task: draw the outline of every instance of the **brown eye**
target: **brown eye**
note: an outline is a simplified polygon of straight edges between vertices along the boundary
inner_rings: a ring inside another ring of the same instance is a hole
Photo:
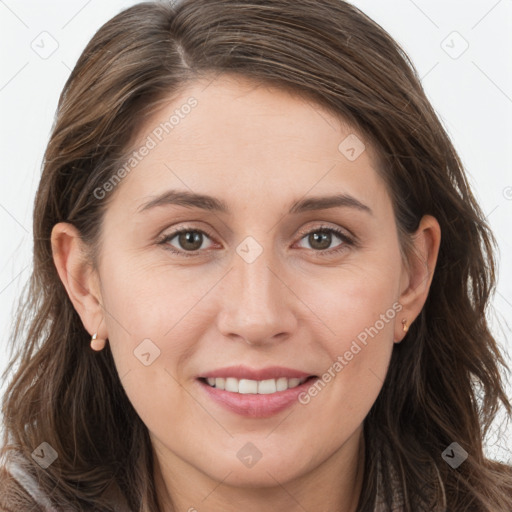
[[[192,251],[200,249],[203,241],[203,233],[196,231],[184,231],[177,234],[179,244],[183,249],[187,250]]]
[[[342,231],[335,228],[321,227],[308,232],[300,240],[306,240],[312,249],[317,252],[335,253],[344,249],[348,246],[353,245],[351,238],[344,234]],[[333,241],[333,236],[335,240],[337,237],[341,242],[337,247],[329,249]]]
[[[205,237],[209,239],[209,235],[201,230],[195,229],[183,229],[164,236],[159,242],[161,244],[167,249],[176,254],[187,256],[196,256],[200,250],[205,249],[206,248],[202,247]],[[174,243],[171,242],[176,239]]]
[[[332,234],[325,232],[315,232],[308,235],[308,241],[314,249],[324,250],[328,249],[331,243],[332,239]]]

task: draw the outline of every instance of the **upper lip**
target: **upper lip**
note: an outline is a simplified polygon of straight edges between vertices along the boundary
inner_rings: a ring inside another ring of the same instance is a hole
[[[237,366],[233,366],[216,369],[201,375],[200,378],[237,378],[235,379],[261,380],[276,379],[284,377],[289,378],[302,378],[311,376],[313,374],[290,368],[276,366],[259,369],[255,369],[242,365]]]

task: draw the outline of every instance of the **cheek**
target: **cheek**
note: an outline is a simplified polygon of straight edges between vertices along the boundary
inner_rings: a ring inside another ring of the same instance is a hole
[[[101,271],[102,281],[102,297],[104,304],[110,345],[118,374],[132,404],[145,423],[155,427],[163,421],[167,423],[175,418],[190,417],[190,398],[178,382],[182,382],[186,362],[197,348],[195,343],[201,336],[201,329],[204,325],[201,300],[213,286],[208,280],[192,279],[190,274],[153,263],[149,265],[140,258],[122,256],[121,251],[116,256],[104,261]]]
[[[301,402],[315,409],[315,414],[332,414],[342,406],[344,413],[344,422],[352,423],[354,428],[363,420],[376,399],[384,381],[394,344],[395,323],[400,321],[401,305],[398,301],[397,284],[401,265],[394,264],[391,255],[380,255],[387,265],[379,263],[346,267],[333,274],[333,278],[310,289],[308,296],[305,300],[317,314],[323,325],[317,331],[324,333],[322,343],[328,356],[318,382],[302,397]]]
[[[393,344],[394,325],[397,320],[397,316],[402,307],[398,302],[392,286],[384,281],[374,281],[372,284],[368,283],[345,290],[344,294],[336,300],[334,298],[328,303],[337,305],[329,308],[329,319],[335,333],[333,340],[329,345],[332,359],[345,354],[348,361],[355,359],[373,359],[373,357],[389,351],[389,345]]]
[[[179,314],[179,299],[173,299],[172,293],[159,281],[151,278],[151,274],[147,270],[128,259],[111,257],[102,267],[102,297],[106,313],[105,318],[107,324],[109,343],[119,376],[131,400],[137,402],[139,396],[152,403],[150,390],[160,389],[166,392],[172,378],[164,371],[168,366],[168,348],[164,348],[162,340],[163,333],[170,330],[177,320],[175,317]],[[174,346],[169,348],[175,352],[172,356],[177,357],[176,351],[180,348]]]
[[[185,326],[190,329],[191,323],[181,320],[193,317],[190,313],[194,307],[207,292],[210,285],[199,280],[190,279],[190,274],[185,274],[179,270],[164,268],[158,265],[148,264],[142,258],[115,258],[105,264],[101,274],[106,277],[102,279],[102,286],[104,305],[107,312],[109,336],[115,345],[120,345],[124,352],[132,351],[145,339],[151,339],[163,352],[164,344],[168,346],[168,340],[173,339],[172,347],[166,347],[165,351],[178,347],[183,337],[179,336],[179,331]]]
[[[116,368],[122,385],[133,407],[146,426],[153,431],[165,430],[171,424],[179,423],[180,419],[190,416],[190,402],[182,386],[178,384],[181,378],[178,371],[187,351],[188,339],[178,335],[178,326],[172,330],[174,326],[184,314],[183,307],[179,300],[173,301],[171,295],[153,286],[152,282],[137,275],[131,275],[129,281],[110,274],[112,289],[107,301],[110,317],[108,322],[109,342]],[[167,336],[165,343],[163,336],[168,330],[172,331]],[[173,342],[169,343],[174,330]]]
[[[400,274],[400,265],[393,262],[393,258],[382,256],[382,263],[377,261],[371,264],[372,257],[369,262],[347,265],[337,269],[324,279],[308,280],[300,292],[324,327],[324,331],[332,360],[349,349],[353,341],[358,340],[362,346],[370,346],[371,340],[381,340],[383,344],[393,340],[395,322],[402,307],[398,302],[398,285]]]

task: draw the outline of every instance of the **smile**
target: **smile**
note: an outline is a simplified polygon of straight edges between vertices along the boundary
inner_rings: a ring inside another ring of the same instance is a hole
[[[290,378],[282,377],[275,379],[257,380],[243,379],[229,378],[209,378],[205,379],[208,385],[214,388],[234,393],[245,394],[271,394],[295,388],[303,383],[310,377],[300,378]]]

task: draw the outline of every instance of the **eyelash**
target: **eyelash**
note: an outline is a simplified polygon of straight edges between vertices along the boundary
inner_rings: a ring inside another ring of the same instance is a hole
[[[356,242],[339,229],[326,226],[320,226],[316,228],[308,231],[302,231],[298,234],[302,235],[299,240],[300,241],[306,236],[313,233],[333,233],[344,242],[337,249],[312,250],[320,256],[329,256],[334,255],[344,250],[349,246],[355,246]],[[181,251],[168,244],[168,242],[180,234],[190,232],[195,232],[203,234],[210,238],[214,238],[210,234],[202,230],[190,227],[186,227],[165,235],[158,239],[156,244],[163,245],[165,249],[176,255],[187,257],[193,257],[198,255],[198,251]]]

